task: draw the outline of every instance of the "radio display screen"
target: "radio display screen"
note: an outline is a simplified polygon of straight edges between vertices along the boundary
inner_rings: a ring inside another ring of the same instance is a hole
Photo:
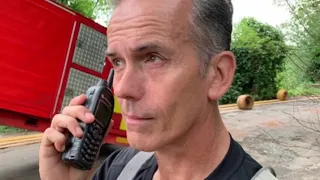
[[[104,126],[105,126],[109,125],[107,124],[109,119],[112,115],[111,113],[111,109],[106,105],[104,101],[100,100],[96,110],[95,117],[95,119],[99,122]]]

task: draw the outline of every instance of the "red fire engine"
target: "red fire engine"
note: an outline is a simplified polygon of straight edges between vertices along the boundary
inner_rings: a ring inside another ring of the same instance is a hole
[[[19,0],[7,1],[1,0],[4,5],[0,7],[0,110],[0,124],[3,125],[37,131],[43,131],[48,127],[53,116],[61,111],[69,102],[74,97],[82,93],[85,93],[88,88],[96,83],[99,78],[107,79],[111,66],[108,62],[105,53],[107,46],[107,41],[106,37],[107,29],[91,20],[63,6],[50,0]],[[114,123],[113,129],[105,140],[106,143],[122,145],[127,145],[126,136],[126,128],[121,116],[121,111],[119,105],[116,101],[113,117]]]

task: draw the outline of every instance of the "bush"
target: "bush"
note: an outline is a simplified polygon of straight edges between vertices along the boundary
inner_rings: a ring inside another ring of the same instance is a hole
[[[237,97],[242,94],[251,94],[255,100],[262,100],[275,98],[276,94],[278,90],[276,82],[277,73],[281,71],[283,67],[283,63],[288,49],[284,42],[283,35],[275,28],[269,25],[261,23],[252,18],[244,18],[236,27],[233,36],[232,48],[231,50],[235,55],[237,62],[237,68],[232,86],[226,94],[220,99],[220,104],[232,103],[236,102]]]
[[[312,56],[311,63],[308,69],[308,71],[310,74],[309,78],[311,79],[308,79],[314,83],[319,83],[320,81],[320,48],[318,48],[313,52]]]

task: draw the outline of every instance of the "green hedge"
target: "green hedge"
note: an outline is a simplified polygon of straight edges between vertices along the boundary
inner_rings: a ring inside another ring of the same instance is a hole
[[[236,26],[234,34],[232,48],[231,50],[235,55],[237,62],[237,67],[233,83],[229,90],[220,100],[220,104],[235,103],[239,95],[246,94],[252,94],[255,100],[263,100],[275,98],[278,90],[276,82],[277,73],[282,70],[284,60],[288,51],[288,49],[284,42],[283,36],[278,30],[271,26],[259,22],[252,18],[242,19],[239,25]]]
[[[316,83],[320,83],[320,48],[316,48],[312,54],[311,63],[308,69],[309,74],[310,72],[309,78],[311,82]]]

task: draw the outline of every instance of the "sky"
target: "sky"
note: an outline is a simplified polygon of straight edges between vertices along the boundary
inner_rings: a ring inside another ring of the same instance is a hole
[[[258,20],[264,23],[267,23],[273,26],[275,26],[279,25],[284,22],[290,18],[290,14],[288,10],[282,7],[280,7],[274,4],[272,0],[232,0],[234,8],[234,13],[233,20],[236,24],[238,22],[243,18],[249,16],[255,17]]]

